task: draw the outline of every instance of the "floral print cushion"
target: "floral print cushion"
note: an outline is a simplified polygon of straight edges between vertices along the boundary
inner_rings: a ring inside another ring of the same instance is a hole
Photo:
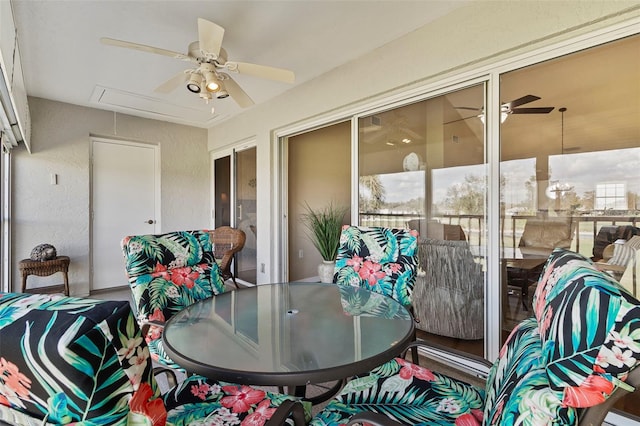
[[[298,400],[291,396],[268,392],[251,386],[220,383],[201,376],[193,375],[162,396],[168,413],[168,424],[179,426],[214,425],[250,425],[261,426],[272,417],[280,404],[286,400]],[[305,401],[304,405],[306,421],[311,418],[311,404]]]
[[[549,257],[546,262],[536,288],[533,298],[533,305],[536,317],[540,322],[547,316],[553,314],[546,310],[549,301],[554,299],[564,288],[567,283],[573,281],[573,272],[579,268],[589,268],[596,270],[592,262],[588,259],[577,253],[564,249],[555,249]]]
[[[370,290],[392,297],[407,307],[411,304],[411,294],[415,285],[417,262],[417,231],[372,227],[345,226],[341,234],[333,281],[338,284],[364,287]]]
[[[359,412],[371,411],[383,414],[403,424],[478,425],[482,424],[482,411],[484,400],[484,391],[469,384],[431,371],[400,358],[397,358],[373,370],[370,374],[351,379],[338,396],[329,403],[311,422],[311,426],[341,425],[347,423],[350,417]]]
[[[224,284],[221,277],[219,267],[214,258],[209,233],[205,230],[200,231],[180,231],[157,235],[145,235],[125,237],[121,244],[126,264],[126,269],[138,315],[138,320],[142,323],[149,322],[162,324],[177,312],[198,301],[211,297],[224,291]],[[172,368],[181,368],[168,357],[162,345],[162,326],[151,325],[145,337],[154,361]]]
[[[534,298],[534,307],[543,344],[542,355],[547,365],[546,369],[552,389],[563,392],[563,404],[575,407],[589,407],[603,402],[617,386],[633,390],[623,382],[627,374],[640,361],[640,303],[630,295],[609,275],[596,269],[591,261],[579,254],[565,249],[556,249],[547,261]]]
[[[179,231],[162,234],[129,236],[124,238],[121,244],[125,255],[127,275],[131,278],[157,272],[157,264],[163,265],[167,269],[173,269],[205,263],[212,263],[209,258],[213,258],[212,247],[210,236],[207,230],[195,230],[193,231]]]
[[[576,407],[589,407],[601,403],[619,386],[630,390],[634,390],[623,382],[629,371],[636,366],[640,358],[640,303],[627,293],[607,274],[587,268],[577,268],[573,274],[573,278],[557,296],[549,302],[546,311],[551,313],[540,324],[540,331],[543,342],[542,355],[547,364],[547,371],[552,388],[564,391],[563,403]]]
[[[532,317],[516,326],[501,349],[498,360],[494,364],[487,379],[486,404],[484,411],[484,425],[511,425],[515,424],[528,425],[571,425],[576,423],[576,412],[574,408],[564,406],[561,400],[562,393],[551,390],[543,361],[540,356],[542,344],[540,338],[537,321]]]
[[[126,424],[131,415],[129,403],[136,401],[150,413],[154,413],[159,425],[163,423],[163,408],[157,413],[159,390],[152,375],[149,354],[128,303],[124,301],[100,301],[55,295],[33,294],[0,294],[0,404],[50,424],[65,424],[90,420],[95,424]]]

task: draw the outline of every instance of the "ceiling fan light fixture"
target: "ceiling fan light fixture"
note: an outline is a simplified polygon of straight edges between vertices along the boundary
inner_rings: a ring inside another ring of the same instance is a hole
[[[220,84],[214,72],[209,71],[204,74],[206,83],[205,87],[207,91],[212,93],[216,92],[220,90]]]
[[[202,77],[200,74],[192,73],[190,78],[187,84],[187,89],[193,93],[200,93],[202,89],[201,87],[202,85]]]

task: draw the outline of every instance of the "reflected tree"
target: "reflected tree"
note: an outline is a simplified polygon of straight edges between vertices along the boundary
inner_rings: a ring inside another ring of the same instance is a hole
[[[362,176],[359,178],[360,192],[360,200],[359,202],[361,211],[372,212],[379,210],[384,203],[385,193],[385,189],[380,180],[379,175],[371,175],[367,176]]]

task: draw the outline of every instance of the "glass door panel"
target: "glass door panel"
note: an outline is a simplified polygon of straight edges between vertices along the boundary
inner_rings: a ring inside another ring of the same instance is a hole
[[[226,226],[230,226],[231,210],[231,156],[226,156],[214,160],[214,179],[215,223],[215,227]]]
[[[255,285],[257,281],[256,241],[257,229],[257,218],[256,199],[257,192],[256,169],[256,147],[251,148],[235,152],[235,186],[236,200],[235,219],[236,227],[244,231],[246,236],[245,247],[236,255],[237,277],[242,280]]]
[[[416,229],[419,233],[419,273],[413,295],[413,303],[419,320],[419,337],[467,352],[483,355],[484,347],[485,228],[486,180],[484,114],[484,84],[475,86],[423,101],[363,117],[358,120],[359,225]]]

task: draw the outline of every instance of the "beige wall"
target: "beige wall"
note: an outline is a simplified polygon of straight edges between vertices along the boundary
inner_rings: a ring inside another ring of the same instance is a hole
[[[287,197],[289,213],[289,280],[301,280],[318,276],[317,266],[322,262],[322,258],[307,236],[307,230],[301,220],[301,215],[306,212],[305,202],[313,209],[321,209],[331,203],[335,206],[349,207],[351,194],[350,187],[350,122],[344,122],[290,138],[288,145],[288,186]],[[344,218],[349,220],[349,211]]]
[[[89,215],[90,195],[90,165],[89,161],[90,135],[108,138],[112,137],[160,146],[161,164],[161,216],[163,231],[210,227],[209,164],[207,150],[207,130],[136,117],[37,98],[29,98],[32,126],[31,155],[23,148],[13,150],[13,251],[14,267],[13,288],[19,289],[20,278],[17,261],[28,257],[33,246],[45,242],[53,244],[61,255],[67,255],[72,259],[69,273],[70,291],[73,295],[88,295],[90,286],[90,219]],[[29,285],[39,286],[61,282],[61,276],[44,278],[29,277]],[[58,185],[50,185],[50,176],[53,172],[58,175]],[[118,284],[125,284],[123,262],[123,282]],[[120,251],[119,246],[112,249]]]
[[[272,182],[271,187],[261,186],[258,195],[258,228],[272,229],[275,218],[271,217],[275,185],[278,181],[274,169],[274,131],[307,122],[319,122],[319,116],[330,116],[334,119],[343,111],[349,112],[372,103],[393,98],[397,94],[428,85],[473,69],[598,30],[609,27],[640,16],[640,4],[636,1],[581,0],[576,1],[475,1],[430,24],[367,54],[360,58],[293,89],[270,102],[256,106],[236,117],[209,129],[208,144],[210,150],[217,151],[249,138],[257,140],[258,182]],[[262,233],[258,243],[258,263],[274,264],[274,240],[278,235]],[[269,269],[258,275],[258,282],[268,282],[275,278]],[[318,53],[310,48],[309,54],[313,55]]]

